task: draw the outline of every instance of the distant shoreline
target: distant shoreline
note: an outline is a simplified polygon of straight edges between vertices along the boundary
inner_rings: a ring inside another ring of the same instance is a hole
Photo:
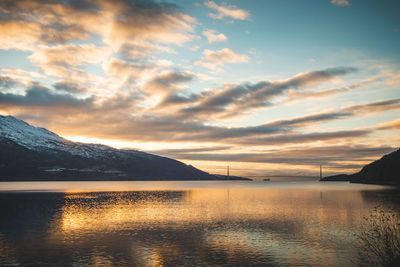
[[[74,178],[52,179],[34,178],[28,179],[24,178],[10,179],[1,179],[0,177],[0,182],[60,182],[58,181],[65,182],[76,182],[74,181],[83,182],[97,182],[95,181],[103,182],[110,181],[108,182],[129,181],[184,181],[236,181],[234,180],[241,181],[251,181],[253,180],[248,178],[242,177],[238,177],[234,176],[236,177],[232,177],[221,179],[181,179],[175,178],[167,179],[151,178],[145,179],[147,178],[129,179],[123,179],[119,178],[115,179],[104,179],[92,178],[94,179],[89,178],[79,179]]]

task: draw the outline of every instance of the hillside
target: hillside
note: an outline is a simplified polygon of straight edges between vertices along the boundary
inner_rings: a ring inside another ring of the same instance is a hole
[[[349,181],[353,183],[379,184],[386,185],[395,185],[400,186],[400,148],[398,150],[384,156],[380,159],[373,162],[363,167],[360,172],[350,175],[338,175],[325,177],[320,181]]]
[[[69,141],[43,128],[35,127],[12,116],[0,116],[0,180],[4,181],[29,180],[217,180],[217,177],[173,159],[134,150],[121,150],[98,144],[84,144]]]

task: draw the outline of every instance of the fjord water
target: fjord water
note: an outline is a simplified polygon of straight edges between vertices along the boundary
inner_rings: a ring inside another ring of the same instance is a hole
[[[358,247],[358,241],[355,235],[372,209],[379,204],[383,209],[398,205],[398,191],[382,186],[349,184],[345,182],[335,183],[307,182],[257,182],[235,181],[203,182],[20,182],[0,183],[0,265],[65,266],[249,266],[355,266]]]

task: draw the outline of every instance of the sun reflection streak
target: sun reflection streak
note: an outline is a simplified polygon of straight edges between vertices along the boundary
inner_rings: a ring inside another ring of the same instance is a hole
[[[341,198],[330,204],[331,199],[335,198],[334,192],[323,192],[270,189],[217,189],[198,190],[160,192],[144,191],[135,195],[139,199],[133,200],[118,193],[113,193],[112,201],[108,201],[85,194],[66,194],[66,204],[63,208],[61,220],[62,230],[66,232],[80,231],[104,231],[112,229],[122,229],[128,224],[137,227],[155,224],[167,225],[172,224],[183,225],[197,223],[236,220],[262,220],[266,218],[273,218],[278,221],[291,220],[304,220],[304,215],[312,213],[315,220],[328,224],[344,224],[348,222],[357,223],[361,220],[352,213],[353,208],[363,204],[362,196],[353,192],[341,192]],[[316,202],[321,205],[319,209],[314,209]],[[298,209],[299,204],[303,209]]]

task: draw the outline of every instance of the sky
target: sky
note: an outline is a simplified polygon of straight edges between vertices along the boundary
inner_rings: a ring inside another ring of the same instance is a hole
[[[136,149],[177,159],[211,173],[224,174],[229,164],[231,174],[251,177],[319,175],[319,166],[323,165],[324,175],[357,172],[363,165],[399,148],[400,137],[400,36],[399,1],[379,0],[229,1],[210,1],[66,0],[0,0],[0,114],[11,115],[37,126],[44,127],[72,141],[106,144],[118,148]]]

